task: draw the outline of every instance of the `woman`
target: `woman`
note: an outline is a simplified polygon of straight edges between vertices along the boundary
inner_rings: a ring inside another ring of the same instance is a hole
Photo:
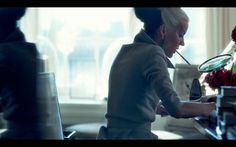
[[[189,18],[183,10],[179,8],[135,8],[135,14],[137,18],[144,22],[144,28],[136,35],[132,44],[123,45],[114,62],[110,71],[108,101],[108,109],[105,116],[107,120],[107,127],[101,126],[97,139],[159,139],[155,134],[151,133],[151,124],[155,119],[155,115],[161,110],[165,109],[170,116],[177,118],[188,118],[198,116],[209,116],[215,109],[215,104],[213,103],[182,102],[174,89],[168,73],[168,68],[174,68],[174,67],[168,58],[171,58],[180,45],[184,46],[184,36],[188,28]],[[162,105],[160,105],[159,100],[161,100]]]
[[[39,118],[38,113],[37,103],[36,96],[36,85],[37,65],[37,61],[38,53],[35,44],[26,42],[24,35],[18,26],[18,22],[24,15],[26,11],[26,8],[14,7],[11,8],[3,7],[0,10],[0,19],[2,20],[0,23],[0,112],[3,112],[3,117],[6,121],[7,125],[7,130],[0,135],[0,139],[38,139],[40,136],[38,129],[37,123]]]

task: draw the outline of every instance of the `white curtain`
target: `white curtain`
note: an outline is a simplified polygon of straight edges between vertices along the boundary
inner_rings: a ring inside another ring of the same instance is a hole
[[[233,29],[236,25],[236,8],[220,8],[216,7],[218,8],[207,8],[206,17],[207,15],[206,19],[207,37],[206,35],[207,41],[207,57],[209,58],[220,54],[228,45],[231,41],[231,33]]]

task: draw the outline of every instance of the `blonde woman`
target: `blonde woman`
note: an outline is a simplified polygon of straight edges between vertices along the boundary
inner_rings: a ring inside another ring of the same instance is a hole
[[[171,58],[180,45],[184,47],[184,36],[188,28],[189,19],[185,12],[180,8],[140,8],[134,8],[136,17],[144,23],[144,28],[136,35],[132,44],[124,44],[113,63],[110,73],[109,82],[108,105],[107,112],[105,116],[107,120],[107,126],[101,126],[97,139],[159,139],[156,135],[151,132],[151,124],[155,119],[155,115],[160,112],[165,111],[170,115],[176,118],[188,118],[198,116],[209,116],[215,109],[215,104],[213,103],[182,102],[174,89],[168,73],[168,68],[174,68],[174,67],[168,58]],[[160,105],[159,100],[163,103]]]

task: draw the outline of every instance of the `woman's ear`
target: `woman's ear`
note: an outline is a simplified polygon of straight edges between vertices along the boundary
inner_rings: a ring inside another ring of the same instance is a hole
[[[161,39],[164,39],[165,38],[166,30],[166,26],[163,24],[161,25],[159,31],[160,29],[160,35]]]

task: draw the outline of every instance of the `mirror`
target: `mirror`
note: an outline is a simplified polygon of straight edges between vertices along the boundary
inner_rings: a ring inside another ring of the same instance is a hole
[[[232,55],[230,54],[222,54],[224,55],[219,55],[209,59],[204,62],[198,67],[198,71],[203,73],[207,72],[211,72],[211,71],[219,69],[230,63],[233,59]]]

